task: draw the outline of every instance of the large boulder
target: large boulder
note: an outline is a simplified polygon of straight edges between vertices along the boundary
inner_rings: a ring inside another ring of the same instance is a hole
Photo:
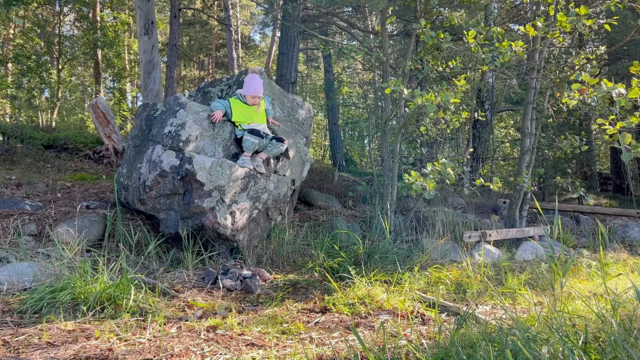
[[[207,235],[235,242],[241,249],[250,247],[266,237],[274,223],[286,219],[299,188],[306,176],[312,161],[307,148],[310,141],[313,113],[311,107],[296,96],[286,93],[268,79],[264,80],[265,94],[272,97],[275,117],[283,125],[271,132],[288,138],[291,160],[282,156],[274,162],[271,173],[264,174],[238,167],[235,162],[242,150],[234,139],[234,125],[226,121],[213,125],[208,118],[210,102],[218,98],[228,98],[242,85],[245,72],[235,76],[202,84],[191,97],[173,96],[163,104],[144,103],[139,109],[127,145],[127,150],[116,177],[118,200],[126,207],[150,215],[156,219],[160,231],[167,234],[178,234],[187,229],[202,231]]]

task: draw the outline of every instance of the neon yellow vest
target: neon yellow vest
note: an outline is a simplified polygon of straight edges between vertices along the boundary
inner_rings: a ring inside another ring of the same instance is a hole
[[[264,99],[262,99],[259,106],[251,106],[244,103],[240,100],[236,98],[230,98],[229,101],[231,109],[232,122],[241,130],[243,125],[267,124],[267,119],[265,103]]]

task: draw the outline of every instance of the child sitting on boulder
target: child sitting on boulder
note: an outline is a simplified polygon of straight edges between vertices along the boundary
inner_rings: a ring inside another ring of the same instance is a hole
[[[236,125],[235,135],[241,140],[244,152],[237,162],[237,165],[244,168],[253,169],[261,173],[266,173],[263,161],[269,157],[273,158],[283,153],[287,148],[287,139],[279,136],[273,136],[269,130],[268,125],[280,126],[280,123],[273,119],[274,112],[269,97],[263,95],[263,81],[259,75],[259,69],[254,68],[249,70],[248,74],[244,80],[243,88],[227,100],[217,100],[211,103],[210,107],[213,112],[209,116],[214,123],[220,122],[224,116]]]

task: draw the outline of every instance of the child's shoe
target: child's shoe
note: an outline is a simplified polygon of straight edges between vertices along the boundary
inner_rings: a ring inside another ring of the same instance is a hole
[[[258,157],[259,156],[254,156],[251,160],[251,162],[256,171],[260,173],[266,173],[266,170],[263,163],[263,160]]]
[[[240,157],[237,162],[237,165],[242,168],[253,169],[254,169],[251,159],[249,156],[240,156]]]

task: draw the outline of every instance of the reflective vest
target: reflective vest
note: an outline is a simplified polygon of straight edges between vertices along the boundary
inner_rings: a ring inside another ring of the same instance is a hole
[[[230,98],[229,101],[231,109],[231,120],[239,129],[243,129],[242,125],[267,124],[267,118],[265,100],[262,99],[259,106],[252,106],[248,105],[236,98]]]

